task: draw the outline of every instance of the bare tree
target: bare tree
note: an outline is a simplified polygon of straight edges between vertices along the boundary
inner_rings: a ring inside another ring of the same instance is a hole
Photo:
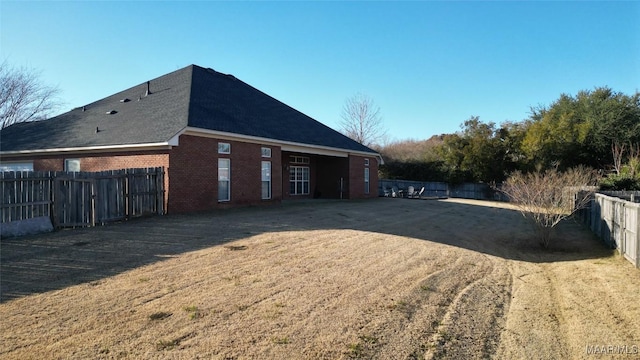
[[[640,172],[640,144],[631,144],[629,148],[629,157],[628,162],[629,176],[632,178],[636,178],[640,175],[639,170]]]
[[[15,68],[9,65],[5,59],[0,66],[0,129],[11,125],[17,123],[44,119],[54,110],[60,105],[57,96],[59,92],[58,88],[45,85],[40,79],[40,73],[36,71],[23,67],[19,68]]]
[[[617,141],[613,141],[612,145],[613,167],[616,174],[616,175],[620,175],[621,171],[622,171],[623,159],[625,152],[625,144],[619,144],[621,143]]]
[[[341,116],[342,120],[340,124],[342,133],[356,141],[366,146],[370,146],[384,139],[386,135],[386,131],[383,127],[382,118],[380,114],[380,109],[369,96],[359,93],[347,99],[342,109]]]
[[[570,216],[576,211],[585,207],[589,202],[589,193],[583,190],[594,191],[598,179],[595,171],[581,166],[563,172],[553,169],[525,174],[517,171],[504,182],[500,190],[509,197],[524,217],[532,221],[539,233],[541,247],[548,248],[551,238],[552,229],[559,223]]]

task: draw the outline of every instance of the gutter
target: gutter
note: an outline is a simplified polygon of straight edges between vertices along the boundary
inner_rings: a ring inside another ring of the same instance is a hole
[[[143,150],[156,150],[169,149],[173,146],[178,145],[177,142],[173,143],[172,139],[166,142],[134,144],[112,145],[105,145],[97,146],[79,147],[57,148],[45,149],[29,150],[7,151],[0,151],[0,156],[17,156],[40,155],[54,155],[68,153],[72,152],[76,153],[81,152],[86,152],[99,153],[110,152],[114,150],[132,151]]]
[[[192,127],[188,126],[179,133],[175,135],[176,140],[181,134],[196,136],[201,136],[221,139],[226,140],[233,140],[252,143],[276,146],[281,147],[281,150],[286,151],[303,153],[317,155],[323,155],[339,157],[347,157],[351,155],[367,156],[374,157],[378,160],[380,164],[385,164],[380,154],[375,152],[368,152],[318,145],[308,144],[247,135]]]

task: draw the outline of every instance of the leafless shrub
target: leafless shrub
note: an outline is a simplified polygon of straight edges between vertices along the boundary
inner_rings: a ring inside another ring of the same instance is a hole
[[[562,172],[555,169],[526,173],[517,172],[510,176],[503,184],[500,190],[509,197],[512,202],[516,205],[523,216],[532,221],[538,230],[541,247],[548,248],[551,238],[551,231],[560,222],[573,214],[577,210],[585,207],[589,201],[588,193],[582,192],[582,190],[595,190],[594,186],[597,182],[597,173],[591,169],[581,166]]]
[[[613,168],[616,174],[616,175],[620,175],[622,169],[624,153],[625,153],[625,144],[622,144],[617,141],[613,141],[612,146]]]

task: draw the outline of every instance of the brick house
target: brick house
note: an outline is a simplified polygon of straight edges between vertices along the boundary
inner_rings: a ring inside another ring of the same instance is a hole
[[[377,197],[378,165],[382,160],[379,154],[230,75],[193,65],[184,68],[44,121],[16,124],[0,130],[0,170],[71,171],[97,171],[128,168],[161,166],[165,168],[165,207],[170,213],[205,210],[231,206],[279,202],[284,199],[318,198],[339,198],[352,199]]]

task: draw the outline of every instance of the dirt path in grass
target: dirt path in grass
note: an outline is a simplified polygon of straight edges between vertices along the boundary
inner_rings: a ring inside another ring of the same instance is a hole
[[[639,358],[640,346],[640,270],[605,248],[585,229],[571,221],[560,225],[551,251],[539,250],[532,229],[521,216],[504,204],[458,200],[436,201],[396,199],[378,199],[370,201],[320,201],[288,204],[270,208],[248,208],[206,214],[158,217],[99,228],[67,231],[19,239],[3,239],[0,248],[0,359],[350,359],[528,359]]]

